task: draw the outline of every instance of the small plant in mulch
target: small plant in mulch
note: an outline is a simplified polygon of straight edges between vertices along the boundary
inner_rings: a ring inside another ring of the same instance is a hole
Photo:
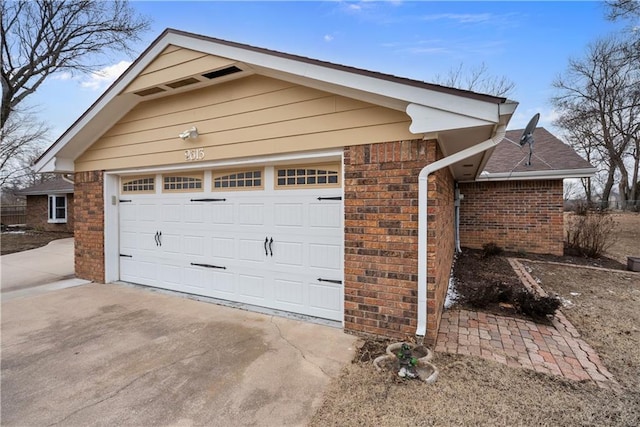
[[[483,257],[486,258],[499,255],[503,253],[504,251],[503,249],[494,242],[490,242],[482,245],[483,251]]]

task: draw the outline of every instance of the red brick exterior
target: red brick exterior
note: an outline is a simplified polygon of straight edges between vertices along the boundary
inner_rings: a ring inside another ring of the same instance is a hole
[[[67,194],[67,223],[48,223],[48,195],[28,195],[26,198],[27,202],[26,215],[26,225],[38,230],[62,232],[74,232],[74,194]]]
[[[425,165],[437,159],[437,144],[433,141],[412,140],[346,147],[344,151],[345,184],[345,329],[356,332],[402,339],[415,334],[417,313],[418,189],[418,174]],[[433,328],[428,331],[428,341],[435,342],[441,307],[447,286],[453,251],[453,180],[446,169],[432,176],[429,183],[429,214],[431,223],[428,230],[431,240],[429,248],[429,282],[430,308],[428,322]],[[451,217],[436,221],[436,216],[447,214]]]
[[[537,181],[509,181],[470,183],[460,184],[460,191],[464,196],[460,209],[460,233],[461,247],[481,248],[483,244],[493,242],[509,251],[521,251],[546,254],[563,255],[563,180],[539,180]]]
[[[103,173],[99,171],[75,173],[74,185],[75,197],[74,211],[75,219],[75,272],[77,277],[100,283],[104,283],[104,210],[103,187]]]

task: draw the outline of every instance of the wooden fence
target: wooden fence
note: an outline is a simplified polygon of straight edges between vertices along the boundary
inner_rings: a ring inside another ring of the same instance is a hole
[[[9,225],[26,224],[26,205],[4,205],[0,207],[0,222],[4,225]]]

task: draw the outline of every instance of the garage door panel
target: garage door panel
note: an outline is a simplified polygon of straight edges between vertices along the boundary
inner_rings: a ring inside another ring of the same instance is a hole
[[[202,268],[192,267],[182,267],[183,278],[183,282],[182,286],[193,293],[199,294],[205,291],[207,286],[206,275],[207,277],[207,271]]]
[[[293,229],[301,229],[304,225],[304,205],[301,203],[286,203],[274,202],[274,223],[276,228]]]
[[[182,204],[178,203],[162,203],[161,208],[161,217],[163,222],[166,222],[180,224],[184,216],[182,210]]]
[[[184,241],[183,253],[187,255],[196,256],[200,257],[205,256],[205,237],[201,235],[183,235],[183,243]]]
[[[309,206],[309,227],[312,229],[321,229],[324,233],[328,229],[338,230],[342,228],[342,223],[341,218],[342,212],[342,208],[340,204],[334,203],[330,204],[326,203],[311,203]]]
[[[238,206],[238,225],[241,226],[251,225],[252,226],[258,225],[263,226],[265,225],[265,214],[264,216],[265,205],[262,203],[258,204],[240,203]]]
[[[180,266],[163,264],[159,266],[159,278],[162,286],[166,288],[175,289],[179,289],[184,281],[182,269]]]
[[[130,254],[134,258],[121,258],[121,279],[141,284],[341,321],[343,314],[343,293],[341,281],[343,277],[343,247],[342,200],[318,200],[319,196],[336,197],[342,190],[301,188],[283,190],[265,189],[244,191],[127,195],[131,203],[120,203],[120,247],[122,253]],[[156,244],[156,232],[162,232],[161,245]],[[332,280],[337,283],[318,282],[317,278]],[[206,265],[194,266],[190,263]]]
[[[274,264],[279,265],[301,267],[303,266],[304,252],[304,247],[301,242],[291,241],[282,241],[278,240],[273,243],[272,248],[274,254]]]
[[[207,209],[201,204],[196,205],[191,203],[183,205],[183,217],[182,222],[188,224],[203,224],[205,221],[205,217]]]
[[[210,237],[211,245],[211,253],[214,258],[230,259],[234,259],[237,257],[236,252],[236,239],[229,237]]]
[[[185,249],[182,244],[182,235],[174,233],[170,233],[165,231],[159,237],[159,241],[161,241],[161,252],[168,254],[174,254],[176,255],[184,253]]]
[[[335,320],[341,320],[342,312],[341,314],[342,300],[342,286],[338,284],[320,283],[309,283],[309,305],[314,313],[321,317],[331,318]]]
[[[266,264],[267,260],[266,250],[268,250],[268,243],[261,239],[241,238],[238,241],[238,250],[237,259],[246,262],[250,262],[253,264],[250,268],[264,268],[264,264]]]
[[[209,296],[226,299],[233,299],[233,296],[236,292],[236,288],[235,284],[236,278],[233,273],[221,271],[209,271],[207,275],[208,282],[206,286],[210,291]]]
[[[253,299],[260,305],[264,303],[263,299],[264,299],[266,292],[265,280],[264,276],[244,274],[238,274],[238,293],[245,298],[245,301],[250,301]]]
[[[304,308],[304,283],[300,280],[289,280],[276,278],[274,281],[274,297],[276,302],[280,304],[280,308],[292,311],[299,311]],[[288,305],[291,306],[287,308],[283,305]]]
[[[137,249],[145,251],[151,251],[155,252],[157,250],[158,246],[156,242],[155,232],[149,231],[139,231],[136,236],[137,242]]]
[[[331,270],[338,272],[341,271],[343,262],[341,245],[335,244],[309,244],[309,267]]]
[[[137,207],[137,216],[136,220],[143,223],[157,223],[159,219],[159,212],[161,211],[158,207],[157,203],[153,201],[148,201],[146,202],[141,202]]]

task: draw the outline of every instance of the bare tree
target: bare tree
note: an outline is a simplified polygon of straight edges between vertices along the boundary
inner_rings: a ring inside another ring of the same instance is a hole
[[[2,89],[2,106],[0,112],[0,127],[4,128],[11,114],[22,101],[37,90],[49,75],[63,71],[73,73],[94,71],[104,65],[96,63],[96,57],[111,51],[128,51],[130,42],[138,39],[140,33],[148,28],[148,22],[146,18],[138,16],[126,1],[73,0],[61,1],[40,0],[30,1],[13,1],[1,0],[0,5],[1,24],[0,28],[2,67],[1,71]]]
[[[636,0],[608,0],[605,2],[608,8],[608,12],[607,17],[611,20],[640,18],[640,1]]]
[[[434,79],[434,83],[460,89],[484,93],[500,97],[507,97],[512,93],[516,84],[505,76],[495,76],[491,75],[484,61],[481,65],[475,68],[465,69],[464,64],[460,63],[457,67],[451,68],[445,76],[437,74]]]
[[[31,112],[14,113],[0,130],[0,188],[7,186],[19,187],[23,184],[33,184],[33,173],[30,167],[31,163],[36,159],[44,147],[46,136],[49,130],[45,123],[37,120]]]
[[[637,147],[640,134],[640,70],[635,59],[627,54],[627,46],[616,37],[610,37],[593,43],[583,58],[569,61],[569,66],[565,74],[557,78],[554,83],[557,93],[551,100],[561,115],[555,124],[567,131],[572,145],[583,153],[588,153],[592,160],[600,160],[605,168],[607,177],[602,196],[603,201],[608,199],[617,176],[619,193],[623,203],[627,200],[638,200],[640,192],[637,181],[639,160]]]

